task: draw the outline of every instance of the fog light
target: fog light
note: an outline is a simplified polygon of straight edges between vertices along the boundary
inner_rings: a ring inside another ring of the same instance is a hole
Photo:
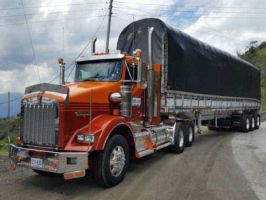
[[[67,164],[70,165],[76,165],[77,163],[77,158],[75,157],[67,157]]]

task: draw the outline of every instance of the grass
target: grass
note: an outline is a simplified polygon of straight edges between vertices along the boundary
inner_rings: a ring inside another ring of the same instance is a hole
[[[19,118],[15,118],[7,120],[5,119],[0,119],[0,156],[8,156],[8,152],[9,148],[8,143],[8,134],[10,137],[11,143],[15,143],[15,139],[19,131]]]

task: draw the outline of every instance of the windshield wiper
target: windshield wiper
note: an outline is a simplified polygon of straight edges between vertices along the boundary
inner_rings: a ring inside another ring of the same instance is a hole
[[[82,81],[87,81],[96,80],[98,78],[96,77],[89,77],[85,79],[82,79]]]
[[[95,76],[89,77],[86,78],[81,81],[85,81],[96,80],[99,76],[98,72]]]

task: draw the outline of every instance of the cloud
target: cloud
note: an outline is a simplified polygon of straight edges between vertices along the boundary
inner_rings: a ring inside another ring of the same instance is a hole
[[[43,65],[33,65],[31,64],[27,65],[22,69],[2,70],[0,70],[0,78],[1,76],[0,83],[1,87],[0,89],[0,93],[4,93],[8,91],[10,91],[20,93],[24,91],[27,86],[39,83],[39,80],[37,70],[39,71],[40,77],[44,80],[49,80],[53,79],[58,72],[58,69],[54,68],[55,67],[50,67],[45,63],[41,64]],[[58,79],[54,80],[58,82]]]
[[[265,18],[266,16],[263,9],[260,9],[256,6],[259,5],[265,8],[266,4],[264,0],[258,0],[255,2],[251,0],[242,1],[236,0],[230,1],[224,0],[214,1],[210,4],[205,4],[210,6],[208,6],[200,12],[201,14],[195,23],[191,24],[183,30],[193,36],[207,43],[211,44],[216,47],[222,49],[231,53],[235,55],[237,51],[244,52],[246,46],[253,40],[257,40],[261,42],[266,40],[266,33]]]
[[[105,48],[107,17],[104,18],[108,10],[108,3],[104,0],[81,0],[77,1],[71,0],[67,1],[61,0],[43,0],[39,1],[23,0],[28,26],[26,25],[24,13],[20,0],[16,1],[2,0],[0,4],[2,11],[0,19],[0,94],[9,90],[22,93],[25,87],[39,82],[35,66],[38,65],[42,82],[49,82],[58,72],[58,67],[56,61],[58,57],[64,57],[67,69],[72,62],[91,39],[97,29],[97,51],[102,52]],[[263,0],[247,0],[243,1],[237,0],[203,0],[199,2],[198,0],[188,0],[184,1],[178,0],[138,0],[134,1],[124,0],[114,1],[110,43],[110,49],[115,51],[117,38],[122,29],[134,20],[149,17],[157,17],[169,24],[184,31],[193,36],[203,41],[234,54],[239,50],[244,51],[247,44],[252,40],[264,41],[266,36],[265,14],[266,2]],[[90,54],[90,46],[84,53],[84,55]],[[36,53],[36,59],[34,58],[32,50]],[[30,38],[32,39],[33,50],[30,42]],[[66,76],[70,71],[68,69]],[[258,4],[261,9],[257,8]]]

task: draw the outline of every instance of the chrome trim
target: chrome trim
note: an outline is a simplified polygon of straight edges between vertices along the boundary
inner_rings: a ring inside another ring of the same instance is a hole
[[[81,117],[82,115],[82,117],[91,116],[90,111],[76,111],[75,114],[77,117]]]
[[[57,127],[58,129],[57,123],[58,111],[58,107],[57,103],[47,103],[49,104],[41,103],[42,104],[36,103],[32,104],[28,102],[22,105],[22,120],[20,132],[20,135],[24,144],[35,145],[48,146],[55,147],[57,144]]]
[[[125,117],[131,117],[132,113],[132,86],[130,85],[122,85],[120,86],[121,100],[121,115]]]
[[[153,64],[153,58],[152,41],[152,37],[154,29],[154,27],[149,27],[148,30],[148,63],[149,61],[148,70],[148,100],[147,98],[148,106],[148,113],[149,122],[151,122],[154,115],[155,108],[154,104],[155,98],[155,82]]]
[[[126,163],[126,159],[125,154],[123,147],[122,147],[118,145],[114,147],[111,153],[109,164],[111,174],[115,177],[118,177],[122,172]]]
[[[121,54],[106,54],[102,55],[93,55],[89,57],[81,57],[76,60],[76,62],[94,61],[99,60],[108,60],[117,59],[121,59],[125,57],[125,55]]]
[[[15,145],[11,144],[9,150],[9,157],[13,163],[17,166],[20,166],[29,168],[37,170],[50,172],[60,174],[73,171],[84,170],[88,169],[88,159],[89,153],[87,152],[57,152],[44,150],[40,150],[34,149],[15,146]],[[31,155],[32,152],[45,153],[45,158],[39,158],[41,159],[43,163],[43,167],[40,168],[36,167],[31,167],[31,158],[36,158],[32,156]],[[76,163],[68,163],[68,158],[73,159],[74,159]]]

